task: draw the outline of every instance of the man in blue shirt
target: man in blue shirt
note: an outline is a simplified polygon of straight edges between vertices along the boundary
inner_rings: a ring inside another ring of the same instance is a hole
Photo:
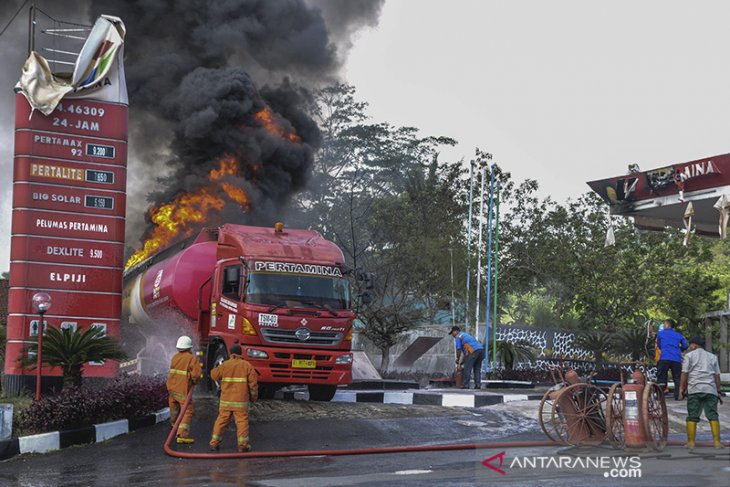
[[[473,369],[474,377],[475,389],[481,389],[481,367],[485,354],[484,346],[475,338],[465,332],[462,332],[458,326],[454,326],[449,333],[454,339],[456,351],[456,364],[459,365],[461,360],[461,354],[464,353],[464,369],[463,384],[462,388],[469,389],[471,374]]]
[[[682,367],[682,351],[686,350],[689,346],[684,336],[675,330],[676,324],[673,320],[667,318],[664,322],[664,329],[660,331],[657,336],[657,347],[661,350],[659,360],[657,364],[657,383],[666,386],[668,379],[668,371],[671,370],[674,383],[674,400],[680,400],[680,382]]]

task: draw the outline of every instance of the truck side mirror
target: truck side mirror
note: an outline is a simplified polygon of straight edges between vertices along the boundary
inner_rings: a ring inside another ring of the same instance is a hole
[[[363,282],[365,289],[373,289],[375,285],[375,277],[374,273],[365,271],[361,268],[357,268],[355,271],[355,279],[359,282]]]
[[[375,286],[375,274],[371,272],[367,272],[365,278],[365,288],[368,289],[373,289]]]

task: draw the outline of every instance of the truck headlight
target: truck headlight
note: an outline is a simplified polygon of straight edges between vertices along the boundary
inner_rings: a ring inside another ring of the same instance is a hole
[[[267,359],[269,357],[268,356],[267,352],[260,350],[248,348],[246,353],[249,358],[263,359]]]
[[[351,364],[353,360],[353,355],[350,353],[349,353],[338,356],[335,361],[336,364]]]

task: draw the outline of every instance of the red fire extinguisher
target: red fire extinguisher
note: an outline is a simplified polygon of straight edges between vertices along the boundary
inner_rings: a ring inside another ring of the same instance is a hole
[[[457,365],[454,375],[455,387],[460,388],[464,385],[463,382],[463,366],[461,365]]]
[[[624,414],[624,426],[625,446],[631,448],[645,448],[647,445],[647,439],[640,410],[641,400],[644,388],[644,378],[640,371],[636,371],[632,375],[627,384],[623,386]]]

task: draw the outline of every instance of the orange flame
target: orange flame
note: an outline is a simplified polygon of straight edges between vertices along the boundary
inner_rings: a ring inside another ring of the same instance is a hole
[[[280,115],[273,111],[270,107],[267,106],[254,116],[256,120],[260,122],[267,131],[271,134],[277,136],[282,139],[297,143],[301,143],[301,138],[284,124],[284,120]]]
[[[145,241],[143,247],[135,252],[125,264],[125,268],[129,268],[146,259],[159,250],[165,247],[174,239],[180,235],[189,236],[199,227],[193,224],[205,221],[212,210],[220,211],[224,206],[226,202],[223,197],[217,195],[214,190],[218,187],[222,188],[227,197],[245,209],[249,207],[249,200],[244,190],[227,182],[219,182],[226,175],[236,175],[236,162],[231,156],[221,160],[218,169],[211,170],[209,176],[210,184],[199,189],[195,192],[177,196],[173,201],[150,210],[150,219],[155,226],[150,237]]]
[[[194,192],[177,196],[174,200],[150,210],[150,219],[154,225],[150,236],[144,243],[143,247],[135,252],[128,260],[124,267],[127,269],[141,262],[168,245],[179,236],[188,237],[201,226],[195,224],[210,219],[211,212],[221,210],[227,202],[218,194],[218,188],[222,189],[228,199],[238,204],[246,211],[250,206],[250,200],[243,189],[221,179],[226,175],[237,175],[237,164],[235,159],[229,156],[220,160],[218,168],[209,172],[209,184]],[[253,116],[268,133],[283,140],[300,144],[301,139],[283,117],[267,106]],[[255,175],[259,167],[251,165],[248,169]]]

